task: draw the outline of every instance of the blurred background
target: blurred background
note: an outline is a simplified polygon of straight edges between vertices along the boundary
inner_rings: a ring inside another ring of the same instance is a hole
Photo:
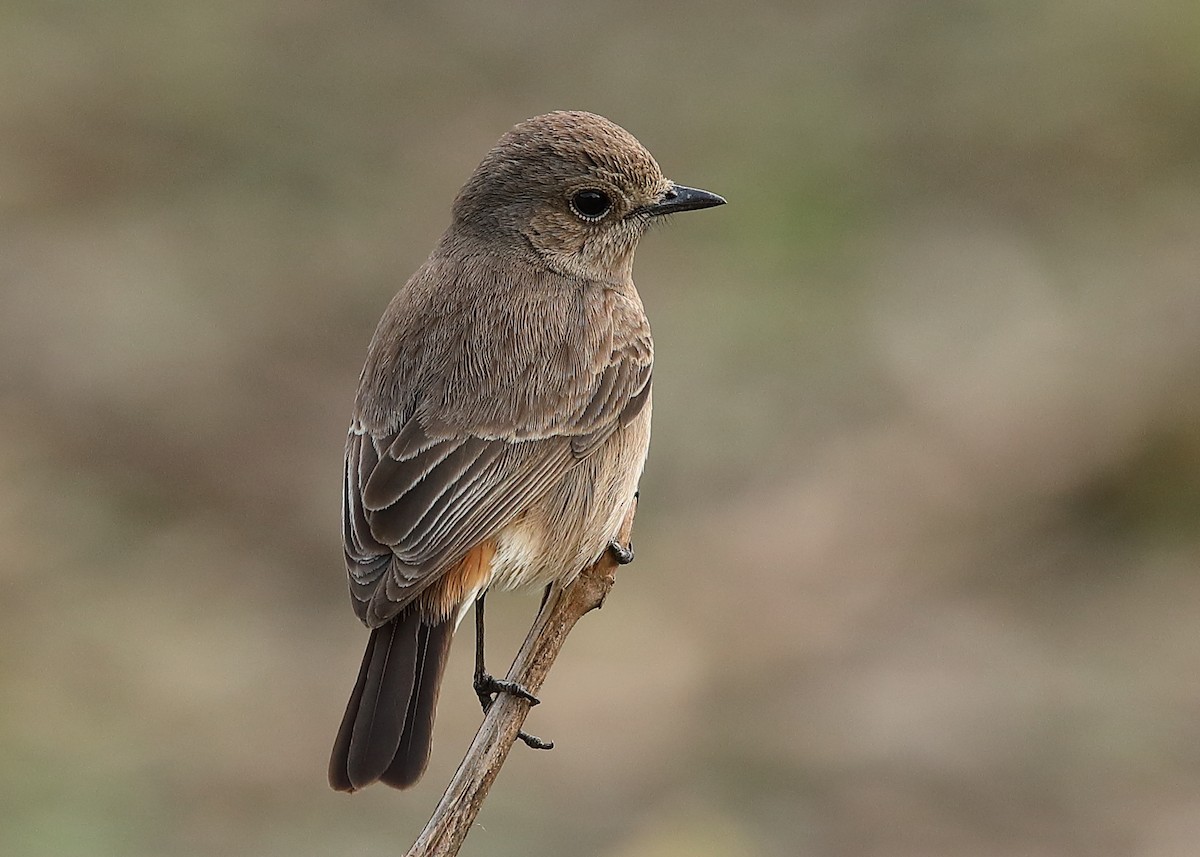
[[[644,240],[635,272],[656,333],[655,436],[636,527],[637,563],[622,571],[609,602],[573,633],[526,727],[558,742],[552,754],[515,748],[462,854],[622,856],[875,855],[1195,855],[1200,830],[1200,6],[1185,2],[857,2],[647,4],[282,2],[67,3],[8,0],[0,14],[0,806],[0,853],[13,856],[402,854],[429,814],[480,720],[470,685],[471,633],[460,636],[444,688],[432,766],[417,790],[333,794],[324,781],[328,752],[366,640],[348,605],[339,543],[342,445],[358,371],[379,313],[444,230],[452,196],[496,138],[518,120],[557,107],[599,111],[640,137],[672,178],[727,195],[729,207],[683,217]],[[490,601],[490,664],[505,669],[538,607],[535,592]]]

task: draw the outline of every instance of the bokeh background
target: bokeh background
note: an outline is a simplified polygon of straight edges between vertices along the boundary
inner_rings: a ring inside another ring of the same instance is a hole
[[[494,140],[517,120],[554,108],[593,109],[632,130],[675,179],[726,194],[729,207],[682,217],[643,241],[636,273],[657,337],[655,436],[636,531],[638,562],[622,572],[610,601],[573,633],[527,726],[559,743],[548,755],[515,748],[462,854],[626,857],[1195,855],[1200,831],[1200,6],[1181,0],[1058,2],[551,3],[63,2],[7,0],[0,13],[0,854],[23,857],[400,854],[415,837],[480,720],[470,687],[470,632],[460,638],[448,673],[430,772],[416,791],[336,795],[325,786],[325,761],[365,640],[348,606],[338,542],[343,434],[364,349],[383,306],[441,234],[453,194]],[[538,604],[529,594],[492,600],[489,644],[494,667],[506,666]]]

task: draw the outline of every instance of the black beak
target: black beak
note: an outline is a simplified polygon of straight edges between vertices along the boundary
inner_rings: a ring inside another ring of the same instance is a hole
[[[691,210],[701,209],[726,204],[724,197],[703,190],[673,184],[655,204],[644,207],[640,211],[651,216],[666,215]]]

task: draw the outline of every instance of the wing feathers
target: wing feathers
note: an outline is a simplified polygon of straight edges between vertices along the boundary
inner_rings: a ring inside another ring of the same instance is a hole
[[[474,430],[439,423],[433,431],[424,424],[417,408],[398,430],[374,439],[357,426],[347,441],[344,508],[344,541],[351,589],[358,614],[375,627],[397,614],[480,542],[487,539],[563,478],[566,472],[600,448],[613,432],[630,423],[644,408],[650,393],[652,356],[648,328],[609,352],[608,360],[597,364],[588,383],[579,386],[578,377],[567,379],[580,393],[562,400],[578,402],[564,423],[563,413],[513,416],[513,425],[499,434],[493,414]],[[539,437],[537,425],[544,421],[546,426]]]
[[[413,459],[394,466],[389,455],[376,467],[376,474],[383,474],[381,484],[387,484],[389,489],[379,489],[378,495],[392,500],[386,506],[375,510],[371,520],[372,533],[379,541],[393,546],[406,544],[414,528],[435,510],[444,508],[443,495],[454,490],[462,477],[490,443],[475,437],[462,441],[449,441],[435,445]],[[437,457],[437,462],[428,468],[420,460],[430,456]],[[376,478],[374,473],[366,488],[371,488]],[[416,472],[422,473],[416,480],[412,478]]]
[[[447,440],[434,445],[411,457],[402,460],[392,457],[390,452],[379,461],[363,487],[362,503],[365,509],[374,513],[389,508],[401,498],[411,493],[414,489],[432,471],[457,452],[461,451],[462,441]]]

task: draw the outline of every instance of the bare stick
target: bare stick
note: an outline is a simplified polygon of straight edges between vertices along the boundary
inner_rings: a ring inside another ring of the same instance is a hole
[[[491,707],[467,752],[426,826],[408,853],[406,857],[452,857],[457,854],[510,750],[530,708],[528,702],[508,693],[500,693]],[[616,561],[608,550],[565,589],[556,583],[505,678],[537,694],[568,634],[580,617],[601,605],[615,581]],[[619,538],[622,543],[629,543],[636,506],[635,502],[626,516]]]

